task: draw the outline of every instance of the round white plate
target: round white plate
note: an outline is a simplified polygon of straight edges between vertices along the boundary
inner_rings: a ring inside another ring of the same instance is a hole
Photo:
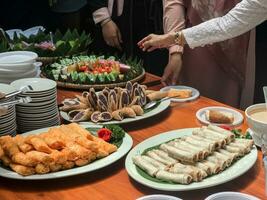
[[[0,64],[7,64],[24,63],[30,63],[35,61],[38,56],[36,53],[29,51],[12,51],[10,52],[0,53]]]
[[[201,109],[196,112],[196,116],[198,120],[204,124],[206,124],[223,125],[223,124],[212,123],[207,120],[205,114],[207,110],[215,110],[229,112],[233,114],[234,118],[234,122],[231,124],[226,124],[224,125],[233,126],[237,126],[241,124],[242,124],[243,120],[244,119],[242,114],[235,110],[230,108],[217,106],[214,106],[210,107],[206,107]]]
[[[164,195],[157,194],[153,195],[148,195],[141,197],[135,200],[182,200],[182,199],[172,196],[168,195]]]
[[[43,78],[27,78],[23,79],[20,79],[12,82],[10,85],[19,90],[22,86],[30,85],[33,89],[32,93],[40,92],[44,92],[51,89],[56,88],[56,82],[52,80]],[[30,93],[29,91],[28,93]]]
[[[137,116],[134,118],[126,118],[121,121],[113,120],[107,122],[103,122],[95,123],[90,121],[88,122],[80,122],[80,124],[87,125],[104,124],[123,124],[127,123],[134,122],[145,119],[151,117],[160,113],[168,108],[170,104],[170,100],[165,100],[167,101],[162,101],[156,108],[148,112],[141,116]],[[71,122],[71,121],[66,112],[60,111],[60,114],[63,119],[67,121]]]
[[[8,169],[4,168],[0,165],[0,176],[13,179],[30,180],[38,180],[53,179],[72,176],[75,175],[91,172],[100,169],[109,165],[113,163],[123,157],[131,148],[133,144],[133,141],[130,135],[126,133],[124,139],[123,137],[123,142],[116,152],[113,153],[108,156],[101,159],[95,161],[87,165],[80,167],[76,167],[71,169],[40,175],[22,176]],[[45,129],[41,129],[29,132],[22,134],[22,136],[25,136],[31,134],[37,134],[48,131],[49,128],[43,128]],[[93,126],[84,126],[82,127],[100,128],[103,126],[99,126],[95,125]]]
[[[183,102],[192,101],[198,98],[200,94],[198,90],[194,88],[187,86],[178,85],[176,86],[167,86],[159,90],[162,91],[167,91],[171,89],[175,89],[179,90],[184,89],[188,89],[192,90],[192,96],[188,98],[180,98],[182,99],[176,98],[171,98],[171,101],[174,102]]]
[[[7,94],[11,93],[16,91],[17,90],[13,87],[7,84],[4,84],[0,83],[0,92]]]
[[[125,165],[126,169],[128,173],[133,179],[142,184],[155,189],[166,191],[180,191],[193,190],[210,187],[224,183],[234,179],[240,176],[250,169],[253,166],[257,159],[257,150],[255,145],[251,151],[251,152],[217,175],[214,175],[204,179],[200,182],[195,182],[188,185],[176,184],[161,183],[152,181],[147,179],[140,175],[136,169],[136,165],[132,161],[133,156],[139,155],[148,148],[152,147],[179,137],[187,135],[191,135],[194,128],[190,128],[186,129],[180,129],[167,132],[151,137],[145,140],[134,147],[128,154],[126,158]]]
[[[249,195],[244,193],[236,192],[220,192],[218,193],[213,194],[209,196],[204,200],[229,200],[227,199],[234,200],[261,200],[257,198],[257,197]]]

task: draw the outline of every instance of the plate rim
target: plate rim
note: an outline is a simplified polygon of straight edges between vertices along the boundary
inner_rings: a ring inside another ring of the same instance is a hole
[[[258,155],[257,149],[254,144],[253,148],[250,153],[240,159],[239,161],[246,157],[249,154],[252,158],[253,156],[253,161],[249,163],[250,164],[245,166],[241,172],[230,177],[225,179],[222,179],[221,181],[209,184],[209,183],[203,185],[198,186],[201,182],[192,183],[188,185],[176,184],[160,183],[154,182],[143,177],[136,171],[134,173],[132,170],[135,166],[132,160],[132,156],[137,154],[138,150],[140,153],[140,147],[141,147],[147,143],[151,141],[155,140],[159,137],[163,137],[164,134],[164,139],[161,143],[178,137],[177,134],[187,135],[188,135],[192,134],[189,132],[195,129],[200,127],[195,127],[193,128],[189,128],[177,129],[170,131],[164,132],[148,138],[138,144],[133,148],[131,150],[128,154],[125,160],[125,168],[129,176],[137,182],[148,187],[159,190],[164,191],[186,191],[195,190],[212,187],[218,185],[228,182],[242,175],[248,171],[249,169],[253,167],[257,160],[257,153]],[[228,168],[221,173],[219,175],[226,171],[232,168]],[[169,186],[176,186],[176,187],[166,187],[166,185]],[[181,188],[177,188],[177,187],[177,185],[182,186]],[[149,149],[150,146],[145,147]],[[234,165],[229,166],[233,168]],[[135,177],[136,172],[137,173],[137,177]],[[212,178],[213,176],[209,177]],[[194,184],[193,186],[191,185]]]
[[[244,120],[244,116],[239,112],[234,109],[228,107],[222,106],[206,106],[208,107],[204,107],[198,110],[197,111],[195,115],[199,122],[201,122],[201,123],[206,125],[211,124],[220,126],[221,125],[225,125],[229,126],[234,127],[238,126],[242,124]],[[203,120],[201,116],[204,111],[210,109],[218,109],[230,111],[231,113],[235,113],[241,118],[236,122],[231,123],[233,124],[224,124],[212,123],[205,120]]]
[[[45,180],[63,178],[92,172],[103,168],[107,166],[112,164],[120,159],[127,154],[130,149],[131,149],[133,144],[133,139],[126,131],[124,139],[123,137],[123,142],[116,152],[113,153],[106,157],[100,159],[98,160],[103,162],[103,164],[94,164],[99,166],[96,166],[92,169],[86,170],[86,166],[87,167],[95,163],[97,161],[95,161],[84,166],[79,167],[75,167],[71,169],[58,171],[40,175],[35,174],[35,175],[26,176],[22,176],[13,171],[9,170],[6,169],[1,166],[0,167],[0,172],[1,170],[0,176],[3,177],[11,179],[22,180]],[[37,134],[47,130],[52,127],[46,127],[48,128],[44,128],[31,131],[21,134],[22,135]],[[103,127],[100,125],[96,125],[92,126],[89,127],[98,128]],[[82,127],[86,128],[89,126],[83,125],[82,126]],[[54,127],[60,127],[58,126],[51,126]],[[104,160],[109,160],[106,162]],[[59,174],[64,173],[61,175]]]

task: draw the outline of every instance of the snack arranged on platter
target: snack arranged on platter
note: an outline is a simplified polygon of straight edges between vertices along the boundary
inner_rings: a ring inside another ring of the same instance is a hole
[[[124,131],[120,131],[113,136],[110,132],[110,143],[113,137],[114,144],[109,143],[100,138],[95,136],[85,129],[75,123],[70,123],[72,124],[50,128],[47,132],[25,136],[20,135],[14,136],[16,137],[4,136],[0,137],[0,159],[3,165],[10,168],[19,174],[25,176],[36,174],[44,174],[72,168],[76,166],[84,166],[96,160],[107,156],[116,151],[119,145],[119,141],[124,137]],[[112,131],[119,128],[113,126],[113,130],[105,129]]]
[[[186,98],[192,97],[192,90],[188,89],[178,89],[170,88],[172,89],[168,90],[168,97],[177,98],[181,99]]]
[[[37,34],[33,34],[27,37],[22,34],[16,35],[18,34],[14,33],[14,37],[1,41],[0,42],[0,51],[32,51],[37,53],[39,57],[57,57],[68,56],[78,54],[87,50],[87,48],[92,41],[91,36],[83,31],[80,35],[76,29],[72,30],[68,30],[63,34],[58,30],[53,34],[46,33],[40,30]],[[8,45],[7,40],[13,45]],[[8,35],[5,36],[8,37]]]
[[[240,158],[251,151],[253,144],[253,140],[247,139],[235,138],[235,136],[232,132],[216,126],[210,125],[207,127],[202,127],[194,130],[191,135],[178,138],[147,149],[141,155],[137,155],[132,158],[139,172],[148,174],[154,181],[158,181],[171,183],[188,184],[201,181],[208,176],[215,175],[224,170]]]
[[[65,99],[62,103],[63,105],[60,110],[68,113],[69,118],[74,122],[86,121],[99,122],[106,122],[112,120],[122,121],[125,118],[134,118],[137,116],[141,116],[146,112],[143,108],[148,101],[158,100],[167,96],[167,93],[158,91],[147,91],[146,86],[135,83],[127,82],[126,87],[124,88],[117,87],[113,89],[106,88],[99,92],[97,92],[92,88],[88,91],[83,92],[81,96],[77,94],[75,99]]]
[[[62,59],[57,62],[45,67],[43,71],[44,76],[51,79],[62,82],[78,84],[85,85],[104,84],[125,82],[133,79],[142,74],[144,70],[143,69],[141,63],[136,60],[125,60],[125,64],[121,63],[119,60],[114,57],[108,57],[102,56],[91,55],[87,56],[75,56],[71,58],[66,58]]]
[[[234,117],[233,113],[225,111],[214,110],[212,108],[211,110],[207,110],[205,114],[207,120],[212,123],[228,124],[232,124],[234,121]]]

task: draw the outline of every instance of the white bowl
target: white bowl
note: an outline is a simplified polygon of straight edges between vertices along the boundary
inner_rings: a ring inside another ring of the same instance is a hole
[[[173,196],[167,195],[160,195],[157,194],[153,195],[149,195],[141,197],[135,200],[183,200],[181,199]]]
[[[211,195],[204,200],[261,200],[253,196],[247,194],[236,192],[222,192],[218,193]]]
[[[39,68],[42,64],[42,62],[36,62],[32,63],[26,63],[10,64],[0,64],[0,74],[6,74],[14,72],[27,72],[27,71]]]
[[[36,53],[29,51],[12,51],[10,52],[0,53],[0,64],[4,64],[25,63],[34,63],[38,56]]]
[[[266,104],[264,103],[260,103],[262,104],[256,104],[248,107],[245,111],[245,113],[249,128],[260,138],[266,137],[267,135],[267,131],[266,133],[267,127],[267,123],[265,123],[261,121],[255,119],[251,117],[251,113],[252,114],[259,111],[266,110]]]
[[[33,90],[32,93],[36,93],[50,90],[56,88],[56,82],[52,80],[43,78],[27,78],[23,79],[17,80],[11,83],[12,84],[10,85],[19,90],[22,87],[26,85],[28,85],[32,86]]]

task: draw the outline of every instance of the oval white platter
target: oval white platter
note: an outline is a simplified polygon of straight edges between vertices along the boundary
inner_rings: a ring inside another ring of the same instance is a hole
[[[3,168],[0,164],[0,176],[13,179],[30,180],[38,180],[53,179],[67,177],[75,175],[77,175],[94,171],[100,169],[109,165],[115,162],[124,156],[131,148],[133,144],[133,141],[130,135],[126,133],[124,139],[123,137],[123,142],[116,152],[113,153],[108,156],[92,162],[87,165],[80,167],[76,167],[71,169],[54,172],[41,175],[22,176],[13,171],[6,168]],[[50,128],[42,128],[44,129],[40,129],[22,134],[24,136],[31,134],[38,134],[46,131]],[[85,128],[100,128],[103,126],[96,125],[94,126],[82,126]]]
[[[191,135],[194,128],[189,128],[187,129],[181,129],[163,133],[152,137],[147,139],[140,143],[131,150],[126,157],[125,166],[128,173],[134,180],[148,187],[160,190],[167,191],[182,191],[193,190],[211,187],[217,185],[222,184],[229,181],[234,179],[240,176],[250,169],[255,163],[257,159],[257,150],[255,146],[253,148],[250,153],[246,155],[229,167],[222,172],[216,175],[211,176],[205,179],[200,182],[195,182],[188,185],[176,184],[163,183],[155,182],[151,180],[145,178],[138,173],[136,166],[132,161],[132,157],[136,155],[140,155],[145,149],[152,147],[179,137],[187,135]]]
[[[121,121],[112,120],[107,122],[103,122],[95,123],[90,121],[86,122],[80,122],[79,124],[85,125],[89,125],[102,124],[102,125],[107,124],[123,124],[127,123],[134,122],[145,119],[151,117],[160,113],[168,108],[170,104],[170,100],[167,100],[163,101],[155,108],[141,116],[137,116],[134,118],[126,118]],[[64,120],[71,122],[71,121],[66,112],[61,111],[60,114]]]
[[[242,124],[244,118],[242,114],[239,112],[233,109],[225,107],[217,106],[213,106],[209,107],[206,107],[201,109],[196,112],[196,116],[198,120],[202,123],[207,125],[208,124],[219,125],[223,125],[225,124],[212,123],[207,120],[205,115],[207,110],[215,110],[227,112],[232,113],[234,117],[234,122],[231,124],[226,124],[224,125],[233,126],[237,126],[241,124]]]

